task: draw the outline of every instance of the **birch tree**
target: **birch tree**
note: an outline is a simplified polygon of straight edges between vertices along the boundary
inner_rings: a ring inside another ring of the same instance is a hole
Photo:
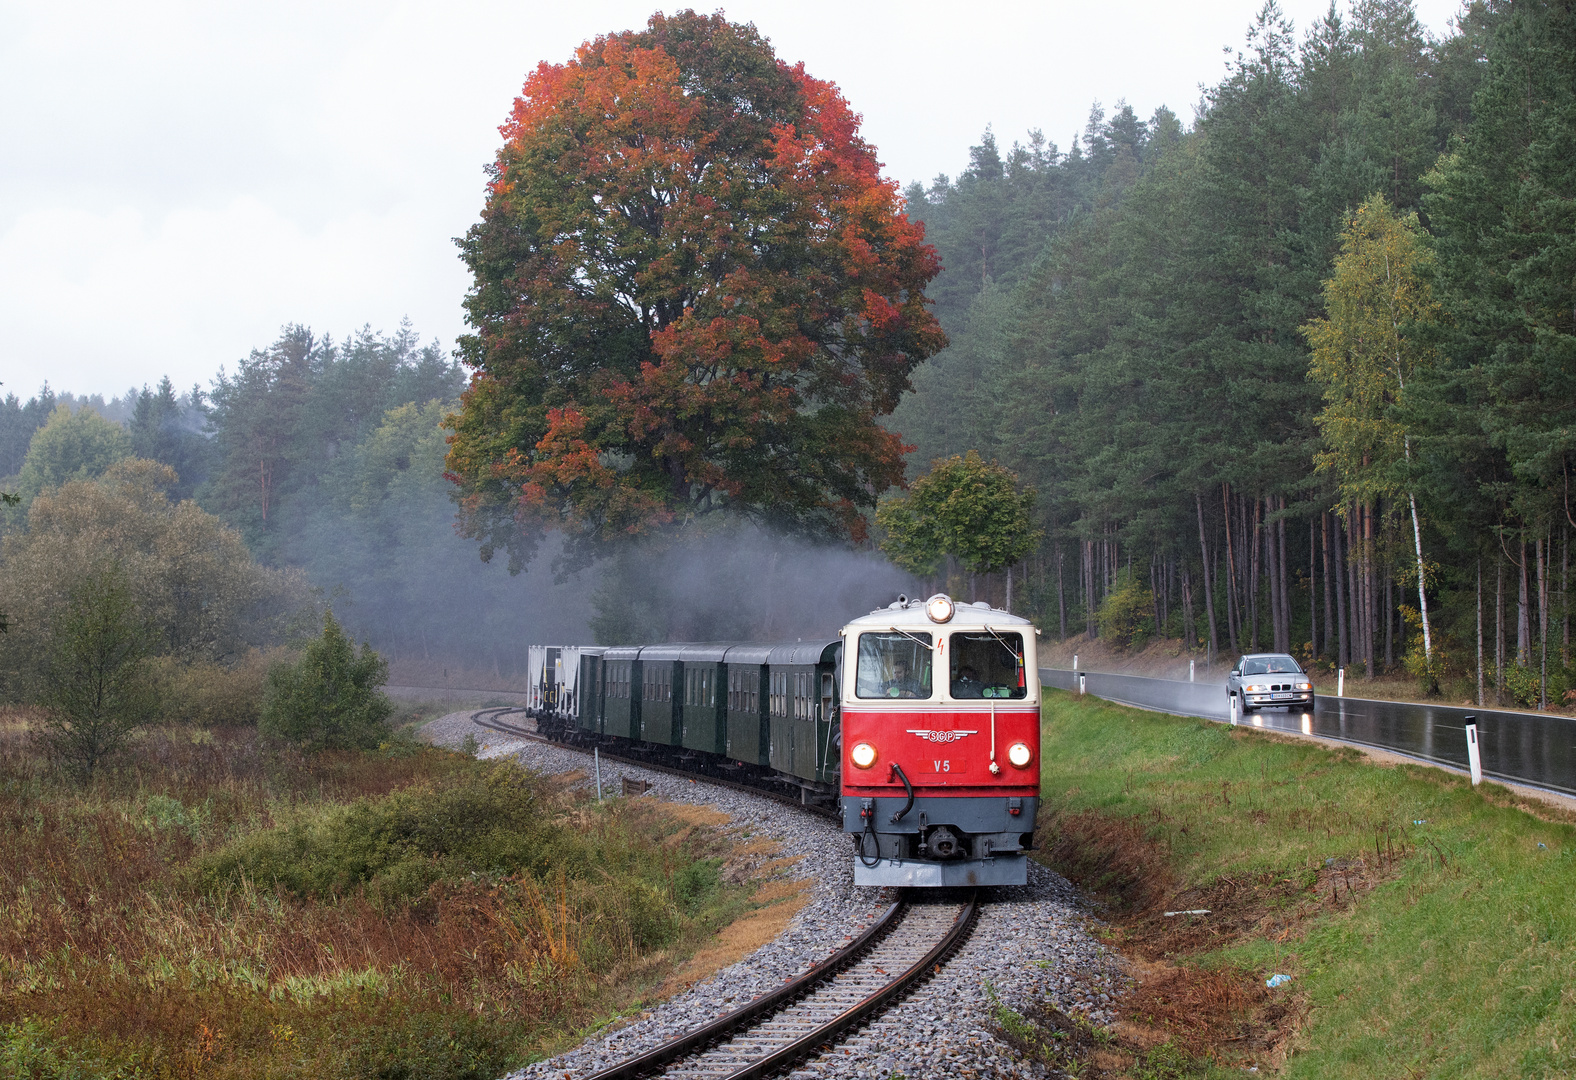
[[[1410,478],[1411,440],[1401,408],[1408,382],[1433,361],[1433,352],[1417,331],[1442,317],[1425,275],[1430,255],[1415,214],[1397,215],[1383,195],[1375,194],[1361,205],[1343,236],[1341,252],[1323,289],[1327,316],[1310,321],[1303,329],[1312,349],[1309,377],[1322,388],[1325,406],[1316,419],[1325,447],[1315,455],[1316,470],[1336,475],[1344,502],[1370,505],[1380,498],[1403,499],[1410,510],[1425,658],[1432,665],[1432,646],[1420,525]]]

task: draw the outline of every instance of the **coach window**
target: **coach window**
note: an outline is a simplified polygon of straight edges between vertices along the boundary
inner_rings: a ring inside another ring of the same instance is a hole
[[[950,695],[955,698],[1023,698],[1027,695],[1023,656],[1023,640],[1021,634],[1005,632],[958,632],[951,635],[950,680]]]
[[[876,632],[860,634],[855,692],[859,698],[930,698],[932,691],[932,658],[931,637],[929,633]]]

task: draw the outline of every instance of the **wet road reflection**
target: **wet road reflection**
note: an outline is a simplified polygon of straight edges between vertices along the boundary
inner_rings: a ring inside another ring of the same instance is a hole
[[[1576,719],[1450,706],[1319,697],[1313,714],[1275,709],[1256,712],[1238,722],[1259,727],[1318,735],[1395,751],[1465,769],[1468,765],[1464,717],[1476,715],[1484,775],[1576,794]],[[1116,702],[1216,720],[1228,720],[1228,701],[1223,684],[1192,683],[1088,672],[1085,692]],[[1062,669],[1041,669],[1042,683],[1066,689],[1076,689],[1075,673]]]

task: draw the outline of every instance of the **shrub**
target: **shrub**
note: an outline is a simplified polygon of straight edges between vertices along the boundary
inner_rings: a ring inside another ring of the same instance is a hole
[[[277,663],[268,673],[259,730],[265,735],[283,739],[308,750],[375,748],[387,735],[386,721],[393,711],[390,701],[378,688],[387,681],[388,664],[365,643],[358,654],[330,612],[325,615],[322,635],[308,643],[298,663]]]
[[[146,663],[146,630],[137,617],[124,570],[114,562],[86,575],[70,595],[64,614],[55,628],[44,681],[43,703],[48,710],[38,735],[53,754],[89,777],[102,762],[123,747],[134,731],[152,719],[159,705],[157,687]]]
[[[1114,588],[1099,607],[1098,620],[1100,636],[1117,648],[1126,649],[1138,645],[1153,629],[1153,598],[1149,589],[1140,585],[1129,570],[1125,568],[1118,572]]]
[[[290,825],[249,835],[194,863],[198,887],[216,893],[247,880],[263,887],[280,887],[301,898],[336,899],[363,889],[378,907],[389,911],[418,899],[435,881],[530,871],[539,875],[577,860],[557,835],[559,827],[544,819],[536,782],[516,767],[497,765],[453,785],[434,787],[422,785],[324,810]]]
[[[153,665],[163,689],[163,718],[168,721],[205,727],[229,726],[255,726],[259,723],[270,667],[284,661],[281,650],[252,649],[231,665],[199,660],[184,664],[172,657],[160,657]]]

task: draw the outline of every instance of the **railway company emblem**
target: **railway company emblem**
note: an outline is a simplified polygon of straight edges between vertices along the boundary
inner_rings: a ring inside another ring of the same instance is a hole
[[[916,735],[928,742],[941,744],[955,742],[966,736],[977,733],[977,730],[947,730],[943,731],[919,729],[907,729],[908,733]]]

